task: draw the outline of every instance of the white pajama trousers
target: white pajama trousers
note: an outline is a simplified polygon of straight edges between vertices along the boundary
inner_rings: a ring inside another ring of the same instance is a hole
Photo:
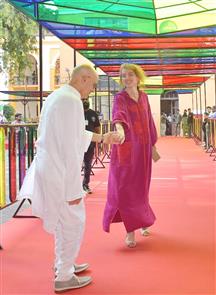
[[[73,276],[74,272],[74,264],[79,252],[83,236],[85,224],[85,207],[83,199],[78,205],[69,205],[66,201],[60,211],[60,215],[55,233],[55,255],[56,281],[67,281]]]

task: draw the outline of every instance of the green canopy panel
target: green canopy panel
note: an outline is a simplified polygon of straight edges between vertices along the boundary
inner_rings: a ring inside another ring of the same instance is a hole
[[[90,50],[84,50],[86,51],[80,50],[81,55],[82,54],[89,59],[102,58],[100,59],[113,58],[135,58],[133,59],[140,58],[144,59],[153,58],[157,58],[159,57],[164,58],[168,58],[191,57],[216,57],[216,48],[206,49],[198,48],[196,49],[187,49],[189,50],[182,49],[172,50],[174,49],[166,50],[160,50],[159,53],[157,49],[147,50],[109,50],[111,51],[105,50],[96,50],[98,51]]]
[[[149,0],[129,1],[121,0],[117,1],[99,0],[84,0],[80,1],[74,0],[22,0],[13,1],[9,1],[20,10],[34,19],[38,21],[49,21],[67,24],[70,24],[100,28],[150,34],[163,34],[191,29],[201,27],[205,27],[215,25],[216,13],[216,2],[207,0]]]

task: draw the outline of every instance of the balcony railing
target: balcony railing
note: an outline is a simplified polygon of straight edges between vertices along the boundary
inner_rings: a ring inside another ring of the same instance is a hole
[[[21,79],[20,77],[16,76],[13,81],[13,84],[16,85],[37,85],[38,83],[38,77],[36,76],[32,76],[33,75],[29,76],[25,76],[25,77]]]

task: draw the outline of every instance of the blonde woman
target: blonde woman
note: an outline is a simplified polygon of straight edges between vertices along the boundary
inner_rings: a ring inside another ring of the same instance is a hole
[[[109,175],[107,201],[104,213],[103,227],[106,232],[110,232],[110,223],[123,222],[126,230],[125,244],[131,248],[136,246],[135,234],[135,230],[140,229],[143,235],[148,234],[147,228],[153,224],[155,220],[155,216],[149,204],[149,189],[151,178],[152,160],[152,156],[158,158],[155,145],[157,138],[156,130],[147,96],[144,92],[139,89],[141,82],[143,85],[145,76],[141,67],[134,64],[122,64],[120,68],[120,80],[124,89],[115,95],[113,110],[113,123],[120,136],[122,145],[117,146],[113,146],[112,151]]]

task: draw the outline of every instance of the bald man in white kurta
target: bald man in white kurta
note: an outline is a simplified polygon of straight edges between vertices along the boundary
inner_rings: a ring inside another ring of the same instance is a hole
[[[84,154],[87,150],[92,138],[92,133],[85,130],[85,124],[83,108],[80,95],[76,89],[69,85],[65,85],[51,94],[47,99],[43,107],[39,128],[39,137],[37,143],[37,154],[30,168],[20,192],[20,196],[28,198],[31,194],[32,202],[32,210],[34,214],[42,219],[45,230],[55,234],[56,248],[56,260],[57,276],[56,280],[61,281],[65,281],[70,279],[74,272],[74,263],[79,251],[84,229],[85,217],[85,210],[83,200],[77,205],[70,206],[68,202],[74,200],[82,198],[85,194],[82,187],[81,168]]]

